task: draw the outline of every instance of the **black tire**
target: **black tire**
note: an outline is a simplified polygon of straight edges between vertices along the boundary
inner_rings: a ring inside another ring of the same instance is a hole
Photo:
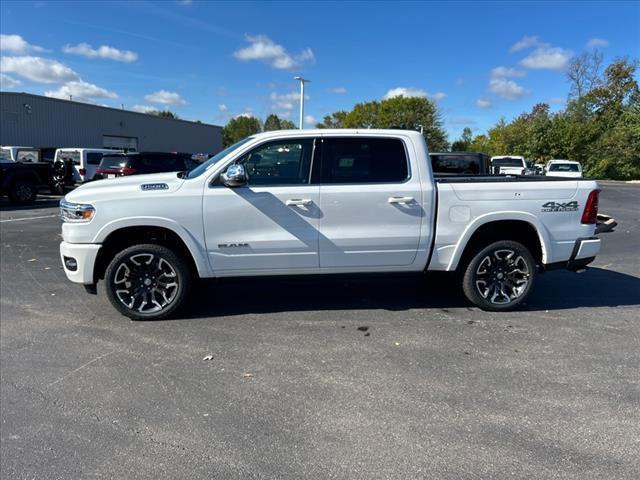
[[[68,180],[70,172],[69,173],[70,166],[64,161],[59,161],[55,162],[52,168],[52,172],[51,185],[50,189],[53,194],[64,195],[66,191],[66,186],[69,182]]]
[[[181,257],[168,248],[157,244],[143,244],[127,248],[118,253],[108,265],[105,276],[107,296],[112,304],[119,312],[133,320],[155,320],[168,317],[180,307],[186,297],[190,287],[192,273],[188,263]],[[174,287],[170,287],[174,283],[178,284]]]
[[[21,205],[33,203],[36,199],[37,195],[37,185],[33,180],[27,179],[18,179],[13,181],[9,188],[8,196],[11,203],[16,204],[21,204]]]
[[[505,240],[493,243],[475,253],[464,271],[462,282],[463,290],[467,299],[480,308],[489,311],[505,311],[512,310],[526,300],[532,289],[535,281],[537,270],[536,263],[531,253],[525,246],[518,242]]]

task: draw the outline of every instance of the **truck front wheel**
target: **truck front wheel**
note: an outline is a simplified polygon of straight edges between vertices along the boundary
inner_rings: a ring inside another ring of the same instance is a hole
[[[116,254],[107,268],[105,276],[107,295],[113,306],[124,315],[134,320],[154,320],[167,317],[180,307],[188,292],[191,279],[191,272],[188,264],[171,250],[163,246],[154,244],[144,244],[130,247]]]
[[[484,310],[493,311],[504,311],[513,309],[527,298],[533,286],[536,273],[536,263],[530,251],[523,244],[513,241],[498,241],[487,246],[475,254],[466,268],[463,277],[463,290],[467,298],[477,306]]]

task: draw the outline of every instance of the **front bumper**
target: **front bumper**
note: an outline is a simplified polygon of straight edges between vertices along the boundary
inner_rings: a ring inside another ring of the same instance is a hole
[[[64,271],[68,279],[73,282],[87,285],[95,283],[94,276],[94,268],[97,256],[102,245],[96,244],[76,244],[68,243],[63,241],[60,245],[60,256]]]

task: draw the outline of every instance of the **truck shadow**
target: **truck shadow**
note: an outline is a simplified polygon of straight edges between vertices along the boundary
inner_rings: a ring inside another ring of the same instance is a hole
[[[188,303],[178,316],[184,319],[251,314],[302,311],[373,310],[403,311],[413,309],[427,309],[476,308],[466,300],[454,275],[442,273],[418,276],[316,277],[281,277],[232,279],[201,282]],[[552,272],[539,276],[537,284],[527,303],[519,309],[530,312],[588,307],[640,306],[640,278],[599,268],[593,268],[581,274],[564,271]]]

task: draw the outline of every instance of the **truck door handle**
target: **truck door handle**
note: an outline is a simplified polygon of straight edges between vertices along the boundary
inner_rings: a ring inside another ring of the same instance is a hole
[[[389,197],[388,199],[388,203],[393,204],[405,204],[410,203],[414,201],[414,197],[413,197],[407,196],[409,197]]]
[[[311,199],[288,199],[290,200],[286,200],[285,204],[288,206],[307,206],[313,203]]]

